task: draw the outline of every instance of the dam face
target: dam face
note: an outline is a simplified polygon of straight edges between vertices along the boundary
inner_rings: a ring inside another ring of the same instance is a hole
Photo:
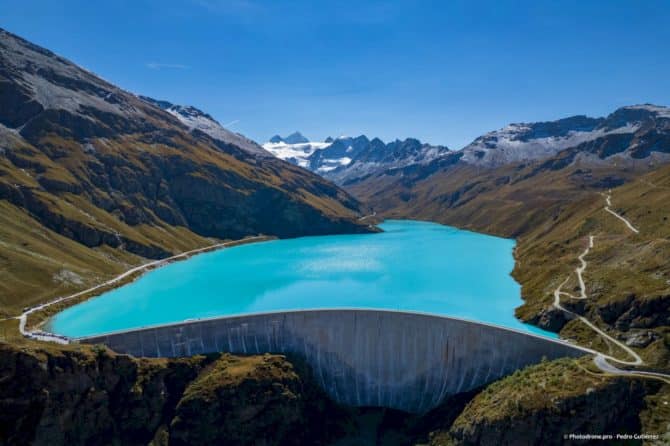
[[[522,367],[548,359],[583,356],[589,352],[569,344],[490,325],[435,315],[379,310],[342,310],[338,309],[280,312],[199,320],[84,338],[79,342],[104,344],[117,352],[142,357],[176,357],[215,352],[243,354],[282,353],[299,355],[309,364],[318,383],[334,400],[344,405],[386,407],[413,413],[424,413],[437,406],[448,396],[473,389],[498,379]]]

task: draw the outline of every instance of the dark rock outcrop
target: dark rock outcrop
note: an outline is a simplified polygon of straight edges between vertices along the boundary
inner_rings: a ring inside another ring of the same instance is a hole
[[[637,416],[643,404],[644,391],[642,385],[622,379],[601,390],[594,390],[576,397],[556,400],[554,406],[550,409],[517,413],[508,418],[497,420],[493,422],[484,421],[466,426],[459,425],[450,432],[457,445],[472,445],[493,444],[502,446],[543,445],[565,445],[565,435],[585,433],[635,432],[639,430],[639,422]],[[585,444],[589,441],[572,441],[572,444]]]
[[[651,296],[641,300],[634,295],[629,295],[623,299],[613,301],[598,307],[597,311],[604,321],[620,330],[653,328],[670,325],[670,295],[655,296]]]
[[[644,398],[647,391],[642,382],[623,378],[614,378],[585,372],[589,359],[577,363],[572,360],[563,359],[532,366],[493,384],[472,399],[448,430],[437,430],[431,436],[430,445],[499,445],[503,446],[564,445],[570,434],[635,433],[641,431],[639,414],[644,406]],[[570,444],[587,444],[590,442],[570,439]]]
[[[566,325],[569,320],[569,316],[563,311],[552,306],[544,308],[534,315],[534,317],[524,322],[530,323],[546,330],[557,333]]]
[[[312,381],[308,371],[298,372],[285,357],[273,355],[250,357],[221,356],[188,358],[176,360],[143,360],[114,354],[101,348],[55,351],[21,349],[0,343],[0,445],[147,445],[153,440],[156,445],[201,445],[222,444],[239,445],[322,444],[332,437],[342,433],[341,424],[346,425],[350,413],[328,400]]]

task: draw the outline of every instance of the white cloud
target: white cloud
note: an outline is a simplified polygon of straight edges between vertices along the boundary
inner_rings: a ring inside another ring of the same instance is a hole
[[[147,63],[146,62],[146,67],[152,69],[156,70],[167,69],[186,69],[191,68],[187,65],[181,64],[168,63],[164,63],[151,62]]]

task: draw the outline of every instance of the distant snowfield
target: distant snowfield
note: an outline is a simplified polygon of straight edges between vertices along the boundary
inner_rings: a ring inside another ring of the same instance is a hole
[[[291,144],[282,142],[276,143],[269,142],[262,145],[263,148],[277,157],[281,159],[293,162],[301,167],[308,168],[309,166],[309,161],[308,159],[316,150],[323,149],[333,144],[329,142],[314,142]]]
[[[344,157],[340,158],[329,158],[323,160],[323,165],[315,170],[318,172],[329,172],[341,166],[346,166],[351,163],[352,159],[348,157]]]

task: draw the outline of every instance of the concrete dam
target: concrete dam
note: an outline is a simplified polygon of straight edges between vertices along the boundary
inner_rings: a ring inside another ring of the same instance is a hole
[[[81,338],[78,342],[104,344],[117,352],[130,354],[137,357],[176,357],[215,352],[243,354],[281,353],[299,355],[309,364],[318,383],[334,400],[345,405],[386,407],[413,413],[424,413],[437,406],[448,396],[473,389],[498,379],[528,365],[540,362],[542,358],[577,357],[591,352],[570,344],[491,325],[442,316],[428,314],[382,310],[333,309],[277,312],[197,320]]]

